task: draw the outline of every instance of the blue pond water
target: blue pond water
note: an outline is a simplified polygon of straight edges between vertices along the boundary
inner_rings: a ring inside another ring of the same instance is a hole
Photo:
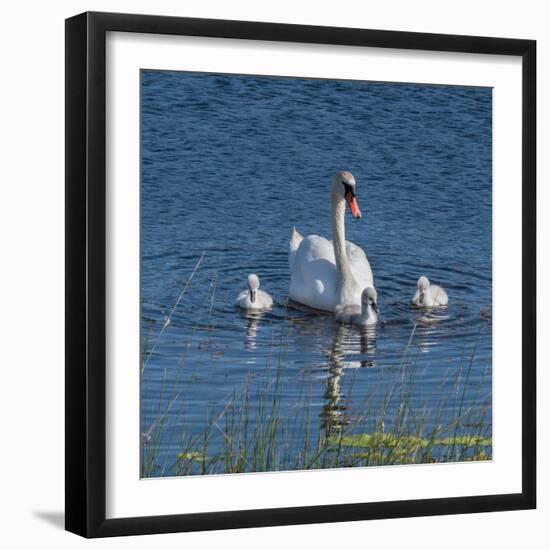
[[[458,429],[469,434],[483,418],[485,435],[491,435],[492,151],[492,90],[485,88],[457,87],[148,71],[142,71],[141,125],[142,293],[142,343],[145,352],[142,368],[141,419],[144,444],[159,446],[150,475],[174,475],[173,459],[191,437],[199,437],[213,417],[221,420],[211,434],[212,448],[223,443],[223,408],[248,385],[250,407],[262,389],[269,392],[277,375],[282,422],[300,419],[298,426],[309,425],[312,439],[327,428],[327,417],[350,432],[368,430],[368,419],[354,429],[354,418],[365,415],[365,399],[374,411],[393,390],[406,387],[413,407],[422,412],[426,429],[456,417],[458,407],[473,413]],[[363,219],[346,218],[346,238],[363,247],[372,263],[382,322],[369,334],[337,325],[330,317],[287,306],[289,276],[287,250],[293,225],[303,234],[315,233],[331,238],[329,188],[337,170],[351,170],[355,176]],[[409,305],[418,277],[423,274],[449,291],[450,306],[419,323],[420,312]],[[246,316],[232,305],[251,271],[260,275],[262,285],[275,299],[274,310],[259,316]],[[291,453],[304,441],[300,429],[287,433],[286,450]],[[391,424],[398,402],[390,398],[386,423]]]

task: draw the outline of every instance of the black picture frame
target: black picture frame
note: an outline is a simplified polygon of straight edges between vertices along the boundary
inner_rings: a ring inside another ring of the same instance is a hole
[[[527,40],[265,23],[89,12],[66,19],[66,442],[66,530],[87,537],[97,537],[331,522],[528,509],[536,507],[536,41]],[[105,150],[106,128],[105,92],[106,88],[106,35],[108,31],[211,37],[454,52],[492,54],[521,57],[523,86],[522,155],[522,274],[523,278],[522,343],[522,492],[514,494],[317,506],[106,519],[106,412],[106,154]]]

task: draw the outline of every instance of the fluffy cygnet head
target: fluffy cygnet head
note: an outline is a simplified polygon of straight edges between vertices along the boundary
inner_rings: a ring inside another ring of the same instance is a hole
[[[421,276],[418,280],[417,284],[418,288],[418,290],[422,292],[423,291],[425,292],[430,286],[430,282],[427,277],[423,276]]]
[[[419,302],[421,306],[424,302],[424,297],[430,286],[430,282],[427,277],[423,276],[421,276],[418,280],[417,285],[419,293]]]
[[[251,302],[254,303],[256,299],[256,292],[260,285],[259,277],[255,274],[250,274],[247,279],[250,297]]]
[[[377,298],[377,293],[375,289],[371,287],[366,287],[363,291],[361,296],[362,306],[365,310],[369,305],[374,309],[374,311],[378,313]]]
[[[333,196],[338,198],[338,200],[345,199],[349,207],[354,218],[361,218],[361,211],[360,211],[356,196],[356,184],[355,179],[352,173],[347,171],[342,171],[337,173],[335,177],[334,177],[332,190]]]

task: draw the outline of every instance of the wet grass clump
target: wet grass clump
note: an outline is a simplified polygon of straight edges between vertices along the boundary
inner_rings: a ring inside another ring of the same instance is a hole
[[[490,396],[478,396],[477,400],[465,399],[477,346],[464,351],[455,382],[456,392],[442,399],[434,395],[419,406],[413,398],[418,368],[418,353],[414,353],[415,324],[406,345],[393,384],[381,398],[376,387],[361,397],[353,396],[353,415],[349,406],[354,390],[355,369],[346,388],[347,397],[343,398],[341,386],[346,371],[339,348],[329,351],[329,366],[325,394],[326,403],[320,412],[310,390],[300,393],[293,408],[297,414],[282,411],[287,344],[293,325],[291,318],[280,323],[280,332],[273,342],[275,362],[267,364],[261,374],[262,383],[253,388],[250,377],[217,408],[212,407],[200,432],[186,425],[184,396],[177,392],[177,383],[185,366],[186,356],[182,357],[171,384],[164,377],[158,401],[164,403],[155,420],[142,435],[141,476],[152,477],[263,472],[487,460],[492,458],[492,444],[490,414]],[[151,353],[143,352],[144,364],[151,358]],[[454,413],[450,418],[448,414],[449,406]],[[176,419],[168,423],[170,415]]]

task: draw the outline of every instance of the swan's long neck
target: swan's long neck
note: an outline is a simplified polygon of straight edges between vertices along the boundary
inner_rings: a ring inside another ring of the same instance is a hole
[[[340,298],[340,302],[344,304],[343,295],[345,290],[354,280],[349,264],[346,250],[345,229],[345,200],[334,193],[332,196],[332,214],[333,236],[333,245],[334,249],[336,266],[339,277],[339,285],[338,290]]]

